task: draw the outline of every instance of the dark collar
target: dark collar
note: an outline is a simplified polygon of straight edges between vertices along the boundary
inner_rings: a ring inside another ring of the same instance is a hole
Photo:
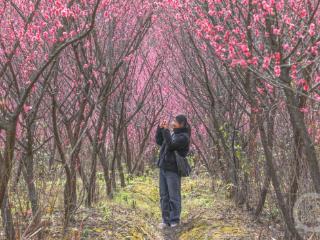
[[[188,129],[186,128],[176,128],[172,130],[174,131],[173,132],[176,134],[183,133],[187,133],[188,131]]]

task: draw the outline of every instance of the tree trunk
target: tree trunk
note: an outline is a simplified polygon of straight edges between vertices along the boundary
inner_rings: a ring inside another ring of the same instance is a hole
[[[93,206],[92,205],[95,193],[96,185],[96,175],[97,161],[98,147],[98,143],[94,141],[93,145],[91,161],[91,168],[89,181],[88,185],[87,194],[86,205],[89,207]]]
[[[121,163],[123,147],[123,135],[122,133],[119,140],[120,142],[119,150],[117,156],[117,166],[119,174],[120,179],[121,187],[125,187],[126,183],[125,185],[125,179],[122,163]]]
[[[7,188],[8,183],[11,176],[12,166],[12,161],[14,154],[15,139],[16,131],[16,121],[18,120],[12,120],[13,122],[11,126],[10,124],[9,130],[6,131],[6,135],[4,153],[3,155],[0,155],[0,205],[2,205],[4,199],[6,194]]]
[[[213,112],[212,112],[211,116],[213,125],[217,133],[218,139],[219,139],[223,149],[223,153],[224,157],[227,161],[227,168],[229,172],[228,175],[228,182],[231,183],[231,197],[233,197],[237,199],[238,184],[238,180],[236,168],[236,164],[231,154],[225,138],[222,132],[221,131],[221,127],[216,117]]]
[[[33,157],[28,154],[26,155],[25,155],[22,161],[23,161],[25,170],[23,171],[23,175],[26,183],[27,185],[29,199],[31,203],[32,211],[33,216],[35,216],[38,210],[38,197],[36,189],[34,182],[33,160],[32,158]]]
[[[101,151],[99,153],[99,159],[103,170],[106,187],[106,193],[108,197],[111,197],[112,195],[112,188],[110,179],[109,174],[109,163],[107,158],[105,146],[102,146]]]
[[[289,172],[293,173],[291,174],[292,178],[290,182],[291,182],[289,189],[289,194],[287,199],[287,203],[289,210],[290,216],[294,222],[293,213],[293,211],[294,205],[297,199],[297,194],[299,185],[300,171],[300,159],[302,159],[302,153],[303,149],[302,144],[302,140],[298,132],[294,132],[294,141],[295,145],[294,152],[294,156],[295,156],[292,163],[293,167],[293,169]],[[290,237],[290,232],[286,231],[285,236],[285,237],[289,239]]]
[[[309,170],[313,183],[315,189],[317,193],[320,193],[320,173],[319,166],[315,149],[314,144],[311,139],[306,126],[302,112],[300,112],[299,104],[295,98],[293,91],[291,89],[290,82],[287,80],[290,80],[289,73],[289,69],[285,70],[287,71],[282,70],[282,79],[288,88],[284,88],[284,92],[286,97],[286,103],[290,118],[291,123],[293,128],[293,131],[299,133],[300,137],[301,137],[304,148],[304,154],[308,163]]]
[[[74,215],[76,208],[77,199],[76,190],[76,177],[75,170],[73,170],[65,166],[66,174],[66,182],[64,188],[64,210],[65,214],[64,219],[64,227],[65,231],[66,229],[69,225],[69,223],[74,221]]]
[[[7,240],[15,240],[15,233],[13,221],[11,210],[8,197],[8,193],[6,192],[4,197],[2,206],[1,207],[1,213],[3,224],[3,226],[5,231],[5,235]]]
[[[290,214],[285,202],[282,192],[281,193],[280,185],[275,168],[273,164],[272,146],[269,144],[267,139],[270,139],[269,135],[274,133],[274,129],[273,124],[271,127],[270,125],[270,121],[267,122],[268,126],[268,137],[267,135],[264,128],[262,119],[260,119],[259,124],[259,128],[260,136],[265,156],[267,166],[270,171],[270,177],[276,194],[278,205],[282,213],[286,226],[292,237],[291,239],[294,240],[302,240],[301,236],[300,236],[295,227],[294,222],[290,216]]]
[[[125,128],[124,136],[125,140],[126,156],[126,164],[128,173],[132,173],[132,158],[131,154],[129,141],[128,137],[127,128]]]
[[[265,176],[262,188],[260,194],[259,200],[255,211],[254,214],[257,219],[260,215],[263,209],[270,184],[270,174],[268,170],[267,169],[266,171]],[[266,170],[267,168],[266,166]]]

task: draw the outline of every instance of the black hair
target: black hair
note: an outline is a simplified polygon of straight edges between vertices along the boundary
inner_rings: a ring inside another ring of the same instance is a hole
[[[183,127],[187,129],[187,131],[190,138],[191,135],[191,128],[190,124],[189,124],[186,116],[182,114],[178,115],[175,118],[178,123],[183,125]]]

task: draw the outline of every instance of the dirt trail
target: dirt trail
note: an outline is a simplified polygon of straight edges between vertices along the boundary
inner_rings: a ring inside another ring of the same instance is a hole
[[[151,176],[138,177],[130,180],[128,186],[116,193],[113,200],[108,200],[100,201],[94,209],[80,209],[76,217],[80,221],[71,229],[70,233],[65,239],[74,239],[74,236],[80,236],[81,239],[115,239],[120,240],[124,239],[141,240],[145,239],[156,240],[179,240],[231,239],[235,239],[239,240],[244,239],[271,239],[274,234],[268,227],[253,222],[250,216],[245,212],[235,207],[233,202],[226,198],[223,189],[213,194],[210,190],[210,181],[206,176],[201,177],[187,178],[183,179],[182,195],[183,199],[182,224],[174,230],[170,228],[165,230],[159,230],[157,226],[161,218],[160,214],[157,178],[156,173]],[[57,234],[51,233],[51,239],[60,239]]]

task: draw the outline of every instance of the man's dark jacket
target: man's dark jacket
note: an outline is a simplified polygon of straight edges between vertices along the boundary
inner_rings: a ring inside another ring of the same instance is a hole
[[[174,151],[177,150],[178,154],[184,157],[187,156],[189,149],[189,137],[187,128],[183,128],[175,129],[172,135],[168,129],[161,128],[158,126],[156,133],[156,140],[157,144],[161,146],[159,159],[157,163],[158,167],[170,171],[178,172],[178,170]]]

